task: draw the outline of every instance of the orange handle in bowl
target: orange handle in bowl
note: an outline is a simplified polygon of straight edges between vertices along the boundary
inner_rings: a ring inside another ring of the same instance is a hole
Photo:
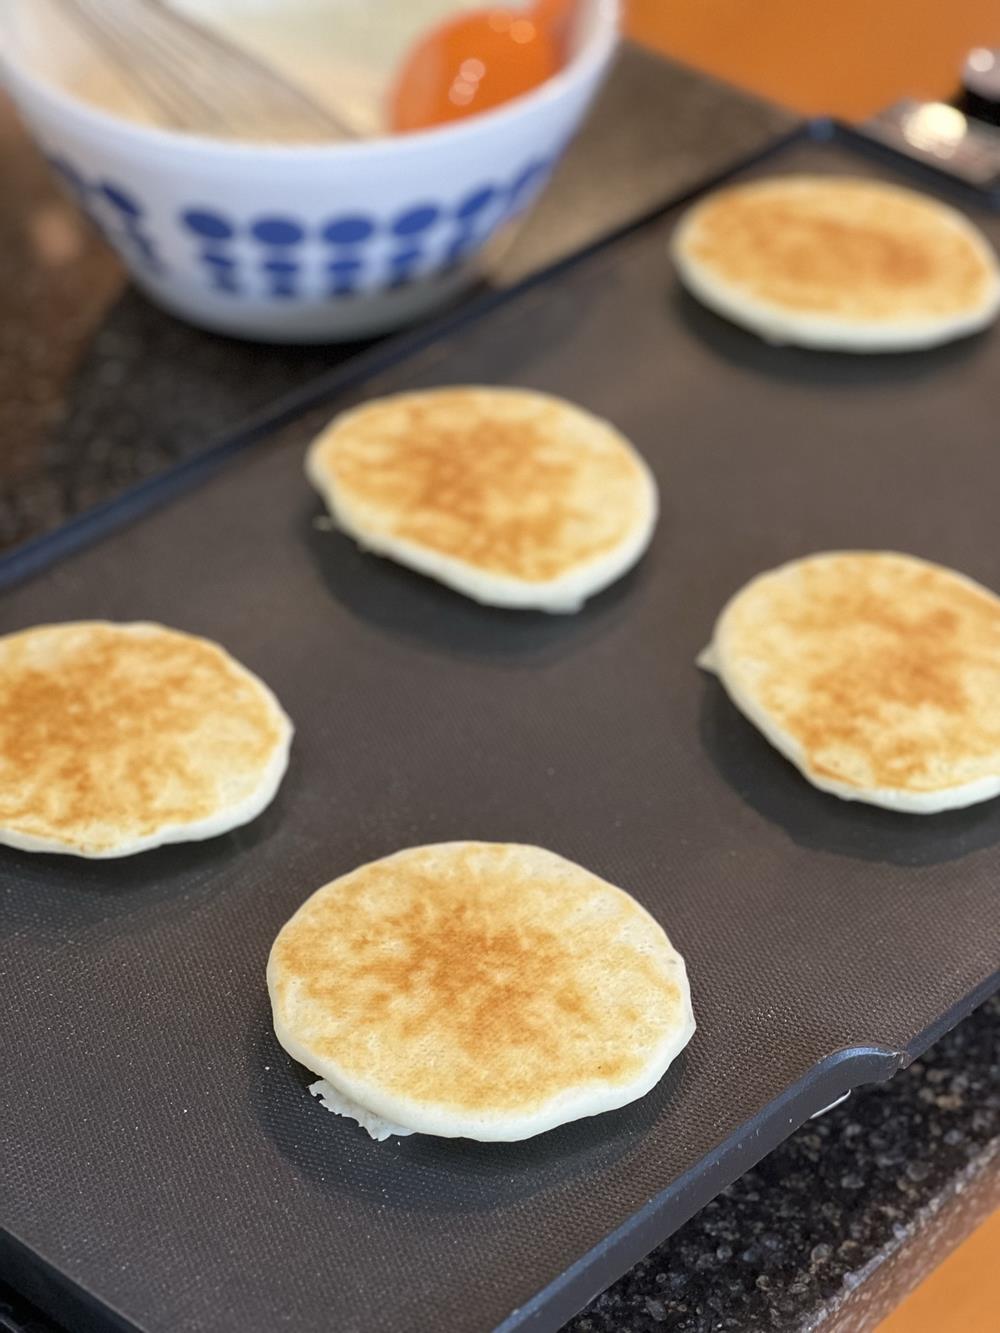
[[[538,0],[530,9],[484,9],[460,14],[435,27],[418,41],[405,60],[393,88],[390,101],[390,126],[395,133],[427,128],[486,111],[531,91],[559,71],[565,60],[565,49],[578,0]]]

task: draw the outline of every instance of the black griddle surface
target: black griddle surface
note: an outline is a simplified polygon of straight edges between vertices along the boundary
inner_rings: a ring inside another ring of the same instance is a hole
[[[771,348],[704,311],[678,291],[664,254],[669,218],[642,227],[207,474],[199,486],[4,594],[0,632],[67,617],[152,618],[217,639],[272,685],[299,727],[289,775],[273,807],[244,831],[109,864],[0,851],[0,952],[5,1038],[0,1071],[0,1254],[23,1286],[77,1329],[415,1332],[554,1327],[801,1122],[854,1084],[891,1074],[995,987],[1000,956],[1000,801],[924,820],[840,802],[813,789],[756,734],[693,663],[724,600],[753,573],[814,549],[882,546],[925,555],[1000,588],[998,389],[1000,330],[933,352],[863,359]],[[511,1146],[410,1138],[377,1145],[306,1095],[309,1075],[282,1052],[271,1033],[263,967],[275,931],[312,889],[359,863],[411,844],[457,837],[543,843],[629,889],[661,920],[689,963],[699,1032],[659,1087],[638,1105]],[[649,459],[662,487],[663,519],[641,566],[573,618],[484,610],[313,525],[321,508],[301,476],[304,445],[334,407],[401,388],[481,381],[529,385],[564,395],[618,423]],[[901,172],[849,142],[798,142],[754,171]]]

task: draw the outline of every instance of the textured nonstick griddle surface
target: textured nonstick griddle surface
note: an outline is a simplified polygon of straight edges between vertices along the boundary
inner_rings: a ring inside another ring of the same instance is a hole
[[[246,452],[195,491],[3,596],[0,631],[67,617],[151,618],[216,638],[272,685],[299,726],[290,773],[273,807],[251,827],[220,839],[109,864],[0,852],[0,961],[5,1011],[0,1083],[0,1223],[35,1255],[146,1330],[420,1331],[492,1329],[644,1208],[644,1222],[531,1309],[532,1327],[552,1327],[811,1111],[966,1009],[1000,964],[1000,801],[927,820],[845,804],[811,789],[739,716],[693,663],[725,598],[756,571],[815,549],[888,546],[941,561],[999,588],[998,332],[932,353],[864,360],[769,348],[696,307],[672,284],[662,221],[617,244],[366,387],[366,394],[459,380],[527,384],[563,394],[616,421],[646,454],[662,485],[663,521],[643,565],[573,618],[487,611],[313,526],[320,508],[301,477],[302,449],[325,412]],[[700,1031],[660,1086],[640,1104],[516,1145],[480,1145],[415,1137],[377,1145],[307,1096],[308,1075],[273,1040],[263,974],[272,935],[310,890],[359,863],[406,845],[453,837],[541,842],[629,889],[660,919],[688,961]],[[840,146],[787,148],[767,169],[876,170]],[[835,1065],[835,1052],[871,1047],[885,1054]]]

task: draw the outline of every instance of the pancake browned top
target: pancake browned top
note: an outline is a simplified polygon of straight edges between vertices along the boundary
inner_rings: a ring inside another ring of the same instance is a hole
[[[735,698],[793,742],[808,772],[850,787],[910,793],[932,793],[1000,776],[1000,600],[987,590],[942,567],[893,553],[850,552],[816,555],[757,577],[728,604],[717,627],[714,646],[716,665]]]
[[[561,400],[529,391],[475,387],[441,389],[380,399],[337,419],[312,447],[308,473],[350,532],[391,553],[394,544],[411,544],[485,572],[541,584],[612,552],[648,521],[651,483],[633,450],[611,426]]]
[[[147,841],[166,829],[203,826],[217,820],[225,828],[227,813],[252,800],[288,741],[289,725],[269,692],[248,672],[211,642],[155,625],[81,622],[41,627],[0,638],[0,831],[18,846],[35,840],[50,849],[100,856]]]
[[[754,299],[790,312],[828,316],[859,324],[956,317],[978,310],[996,289],[995,263],[980,237],[962,217],[931,198],[878,181],[835,176],[792,176],[763,180],[718,191],[693,210],[684,224],[679,245],[683,255],[721,282]]]
[[[470,842],[414,848],[361,868],[316,892],[284,927],[273,945],[268,971],[277,1033],[294,1055],[362,1104],[411,1125],[414,1107],[440,1118],[443,1134],[451,1122],[524,1120],[568,1093],[592,1092],[596,1101],[641,1082],[689,1018],[682,965],[658,924],[630,896],[572,863],[539,848]]]

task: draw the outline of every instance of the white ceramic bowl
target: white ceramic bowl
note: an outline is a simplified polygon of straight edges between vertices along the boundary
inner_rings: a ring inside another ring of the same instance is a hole
[[[538,89],[489,113],[427,132],[322,146],[256,146],[167,132],[109,115],[72,96],[6,45],[6,76],[21,113],[48,160],[129,267],[137,284],[157,302],[191,322],[236,336],[280,341],[343,340],[383,331],[412,320],[447,300],[475,275],[477,256],[486,242],[533,201],[577,127],[602,78],[617,41],[618,0],[584,0],[576,50],[565,69]]]

